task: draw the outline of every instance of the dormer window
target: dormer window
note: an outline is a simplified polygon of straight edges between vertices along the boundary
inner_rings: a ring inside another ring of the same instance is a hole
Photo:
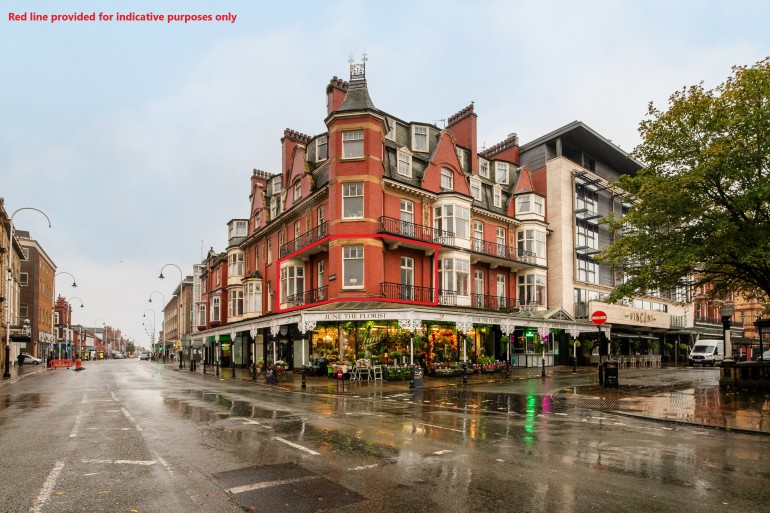
[[[392,118],[387,118],[388,127],[388,131],[385,136],[385,138],[395,142],[396,138],[396,121]]]
[[[277,194],[280,192],[281,188],[281,182],[279,177],[273,179],[272,184],[272,194]]]
[[[477,201],[481,201],[482,197],[481,188],[481,181],[477,178],[474,177],[470,179],[470,190],[472,198]]]
[[[456,147],[456,153],[461,169],[466,169],[466,156],[465,152],[462,148],[458,147]]]
[[[500,187],[496,185],[493,189],[493,203],[494,207],[501,208],[502,206],[502,191]]]
[[[440,186],[441,190],[450,191],[454,190],[453,183],[453,175],[452,171],[446,168],[442,168],[441,171]]]
[[[509,178],[508,180],[509,168],[508,163],[502,162],[496,162],[495,173],[495,182],[499,184],[508,184]]]
[[[328,157],[328,136],[324,135],[316,139],[316,162],[320,162],[326,160]]]
[[[294,188],[294,193],[293,200],[294,202],[298,201],[301,197],[302,195],[301,188],[301,181],[297,180],[295,183]]]
[[[355,130],[353,131],[349,131],[343,132],[343,159],[362,158],[364,155],[364,134],[363,130]]]
[[[428,150],[428,126],[423,126],[416,125],[412,127],[412,151],[427,152]]]
[[[479,158],[479,170],[478,172],[481,177],[489,179],[490,178],[489,169],[489,162],[485,160],[486,159]]]
[[[529,193],[531,194],[523,194],[517,197],[516,208],[516,214],[536,213],[534,214],[544,215],[544,198],[536,194]]]
[[[411,178],[412,174],[412,155],[404,151],[399,150],[397,156],[398,160],[397,173],[402,176]]]

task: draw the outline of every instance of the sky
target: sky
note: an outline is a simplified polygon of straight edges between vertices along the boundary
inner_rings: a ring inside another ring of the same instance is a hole
[[[770,55],[770,3],[761,0],[705,1],[624,0],[454,1],[310,1],[276,2],[225,0],[7,0],[2,3],[0,107],[0,193],[8,213],[27,207],[40,209],[51,219],[51,229],[43,215],[31,210],[19,211],[14,220],[15,228],[30,231],[61,271],[76,276],[76,290],[65,273],[56,278],[57,293],[73,299],[73,322],[91,327],[105,322],[146,347],[154,316],[156,332],[161,330],[163,299],[169,300],[181,273],[171,265],[157,278],[164,264],[178,265],[187,276],[209,248],[225,250],[229,220],[249,217],[249,180],[253,169],[280,172],[280,140],[286,127],[312,136],[325,131],[326,87],[333,75],[348,80],[350,55],[358,62],[366,52],[368,89],[376,107],[406,121],[428,122],[442,127],[448,117],[473,102],[478,119],[478,145],[488,147],[517,132],[521,145],[578,119],[628,152],[640,143],[638,129],[650,102],[663,109],[673,92],[701,82],[710,89],[725,81],[734,65],[750,65]],[[164,21],[117,21],[116,13],[164,15]],[[168,14],[212,15],[212,21],[167,22]],[[96,20],[52,20],[52,15],[95,14]],[[49,16],[46,21],[31,21],[32,13]],[[113,21],[99,21],[99,14],[112,15]],[[10,20],[12,13],[27,20]]]

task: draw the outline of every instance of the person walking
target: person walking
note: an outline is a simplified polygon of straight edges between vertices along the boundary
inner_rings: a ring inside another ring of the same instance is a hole
[[[23,354],[21,353],[18,354],[17,359],[19,370],[20,373],[23,368],[24,360],[25,359]]]

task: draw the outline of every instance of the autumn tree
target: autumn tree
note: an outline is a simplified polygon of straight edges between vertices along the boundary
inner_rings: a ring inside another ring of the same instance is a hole
[[[711,283],[715,297],[734,290],[748,297],[770,298],[770,69],[770,57],[752,66],[737,66],[725,82],[712,90],[706,90],[702,84],[684,88],[671,96],[666,112],[650,104],[647,117],[639,124],[642,142],[631,155],[645,166],[634,176],[623,176],[617,184],[628,193],[630,207],[625,216],[610,219],[611,226],[620,236],[598,256],[599,260],[624,273],[627,280],[612,292],[611,300],[706,283]]]

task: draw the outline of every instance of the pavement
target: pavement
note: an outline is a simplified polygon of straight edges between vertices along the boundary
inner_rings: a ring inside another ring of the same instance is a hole
[[[423,388],[428,389],[456,387],[472,389],[478,392],[500,392],[522,380],[538,380],[543,392],[569,406],[596,410],[645,419],[748,434],[770,435],[770,394],[766,392],[720,390],[718,369],[675,367],[647,369],[626,369],[619,371],[619,385],[616,389],[599,387],[596,367],[578,367],[574,373],[570,366],[546,367],[544,378],[541,368],[514,368],[510,378],[499,374],[468,374],[466,384],[461,377],[449,378],[425,378]],[[304,387],[300,373],[288,373],[276,384],[266,384],[262,376],[255,381],[246,369],[219,368],[219,374],[209,366],[203,374],[200,364],[194,374],[202,379],[249,382],[257,386],[274,387],[291,393],[330,394],[350,393],[361,396],[410,391],[410,381],[341,381],[324,377],[306,377]],[[11,378],[0,380],[0,387],[50,372],[67,372],[67,369],[47,369],[42,366],[27,365],[20,371],[14,366],[11,370]],[[180,369],[178,363],[136,362],[143,365],[164,365],[168,370],[189,373],[189,367]],[[100,362],[84,362],[85,369]]]

